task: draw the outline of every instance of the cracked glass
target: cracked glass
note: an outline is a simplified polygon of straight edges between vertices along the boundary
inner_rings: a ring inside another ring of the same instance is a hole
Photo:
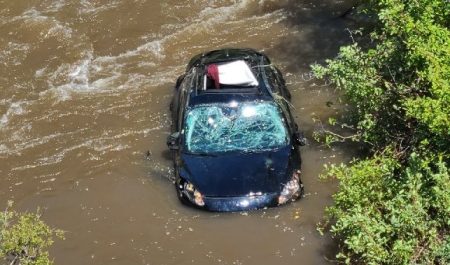
[[[254,102],[238,103],[233,101],[226,104],[222,103],[199,105],[189,110],[186,118],[184,134],[185,134],[185,146],[188,152],[195,153],[218,153],[234,151],[250,152],[276,149],[288,144],[288,135],[284,120],[279,109],[275,104],[267,102]]]

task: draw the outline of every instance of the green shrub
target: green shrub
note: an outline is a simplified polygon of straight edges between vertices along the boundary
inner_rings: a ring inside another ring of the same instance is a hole
[[[8,264],[19,265],[48,265],[53,263],[49,258],[47,248],[53,244],[53,235],[63,239],[63,234],[61,230],[52,229],[41,220],[39,213],[26,213],[20,214],[7,208],[4,212],[0,212],[0,257]]]
[[[335,204],[327,209],[328,218],[335,221],[329,230],[341,238],[343,246],[338,257],[349,263],[376,264],[430,264],[440,261],[444,264],[450,263],[448,248],[449,225],[450,219],[450,177],[447,166],[441,161],[435,168],[434,161],[423,154],[412,153],[408,162],[403,166],[399,163],[393,152],[387,151],[382,154],[378,154],[369,159],[354,161],[349,165],[332,166],[327,172],[327,177],[333,177],[339,180],[339,191],[333,196]]]
[[[371,39],[342,48],[335,59],[326,61],[326,65],[312,65],[313,70],[318,78],[328,78],[342,93],[350,107],[347,120],[337,121],[333,119],[331,125],[345,124],[354,128],[355,135],[343,137],[330,131],[324,138],[329,142],[344,139],[356,141],[367,147],[368,158],[356,160],[349,164],[329,167],[324,176],[339,179],[339,190],[334,196],[334,205],[327,209],[327,218],[333,224],[329,230],[342,242],[338,258],[347,263],[374,264],[450,264],[450,180],[449,176],[450,148],[450,2],[438,0],[420,0],[414,1],[394,0],[364,1],[365,7],[363,11],[378,19],[371,32],[363,33]]]

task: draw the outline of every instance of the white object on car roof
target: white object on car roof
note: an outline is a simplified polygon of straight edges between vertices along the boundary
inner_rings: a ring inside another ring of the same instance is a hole
[[[256,78],[250,68],[248,64],[243,60],[234,61],[225,63],[217,64],[218,68],[219,76],[219,80],[220,84],[229,85],[255,86],[257,86],[258,82]]]

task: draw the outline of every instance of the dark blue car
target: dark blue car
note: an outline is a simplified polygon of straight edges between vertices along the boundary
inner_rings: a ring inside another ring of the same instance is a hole
[[[177,192],[181,201],[209,211],[240,211],[280,205],[299,198],[303,192],[303,186],[300,179],[301,160],[299,146],[303,145],[305,140],[293,118],[290,109],[290,95],[280,71],[272,65],[267,56],[251,49],[223,49],[200,54],[191,59],[184,74],[178,78],[171,106],[173,125],[173,132],[167,139],[168,148],[173,151],[176,179],[175,183]]]

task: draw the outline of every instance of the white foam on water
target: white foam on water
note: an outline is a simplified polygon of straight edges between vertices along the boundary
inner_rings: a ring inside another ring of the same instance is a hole
[[[281,10],[276,10],[270,13],[265,14],[258,16],[253,16],[246,18],[245,18],[241,21],[250,21],[269,20],[270,18],[270,23],[269,25],[277,24],[287,19],[287,15],[285,11],[280,9]]]
[[[8,147],[4,144],[0,144],[0,155],[3,154],[8,154],[10,151]]]
[[[89,68],[93,57],[92,52],[88,52],[84,59],[83,59],[76,64],[71,68],[68,77],[69,75],[70,84],[72,87],[76,87],[79,89],[88,89],[89,87],[89,76],[90,70]]]
[[[8,109],[5,114],[2,115],[0,119],[0,129],[1,129],[7,125],[10,120],[13,116],[20,115],[26,113],[26,110],[23,108],[25,107],[29,104],[31,104],[27,101],[17,101],[19,102],[15,102],[11,103]]]
[[[165,40],[168,36],[167,36],[159,40],[154,40],[137,47],[136,49],[125,52],[120,54],[116,56],[104,56],[98,57],[94,60],[100,64],[109,63],[113,63],[122,59],[129,59],[132,57],[144,55],[153,55],[157,61],[159,61],[165,58],[164,49],[162,45]]]
[[[17,30],[11,32],[12,34],[23,32],[23,34],[27,34],[29,38],[36,38],[38,39],[37,43],[21,43],[9,42],[6,48],[0,51],[0,61],[7,66],[21,65],[30,54],[36,50],[41,48],[41,44],[47,39],[54,38],[61,44],[59,47],[67,46],[72,47],[80,44],[84,38],[84,37],[74,33],[74,30],[66,23],[61,22],[54,18],[55,17],[45,15],[42,11],[37,10],[36,7],[32,7],[24,12],[20,15],[10,18],[6,23],[9,28],[14,28]],[[35,72],[35,77],[40,78],[45,78],[45,75],[48,70],[46,65]]]
[[[77,145],[69,147],[70,148],[65,148],[61,151],[55,154],[50,156],[37,159],[35,163],[29,164],[22,166],[16,167],[11,169],[11,171],[20,171],[28,169],[37,168],[37,167],[53,165],[61,162],[67,153],[71,152],[71,151],[85,147],[91,147],[93,143],[93,140],[89,140]]]
[[[178,30],[161,38],[147,42],[133,49],[114,56],[101,56],[95,57],[92,47],[84,51],[83,58],[72,64],[64,64],[59,66],[48,78],[49,90],[42,92],[40,96],[45,96],[50,92],[57,95],[59,101],[71,100],[73,93],[95,92],[99,93],[117,90],[139,88],[143,83],[155,86],[171,82],[176,78],[177,72],[181,72],[185,65],[179,65],[171,67],[159,67],[166,58],[167,54],[166,47],[176,43],[191,34],[208,29],[212,26],[220,24],[228,20],[232,21],[238,17],[240,10],[244,10],[251,1],[239,1],[227,6],[215,7],[208,7],[200,11],[193,21],[186,23]],[[83,12],[99,12],[118,5],[118,1],[99,7],[86,0],[81,2]],[[151,68],[153,74],[147,75],[129,73],[125,74],[124,71],[136,66],[141,67]],[[55,27],[46,34],[53,34],[64,30],[60,27]],[[42,77],[47,70],[36,72],[36,76]],[[64,33],[69,37],[73,32],[68,31]],[[35,11],[29,13],[38,16]]]
[[[159,63],[167,57],[165,47],[173,43],[177,43],[178,38],[182,40],[186,35],[192,34],[202,29],[206,29],[223,21],[235,19],[239,12],[239,10],[242,10],[246,8],[250,1],[241,1],[231,5],[222,7],[214,8],[209,7],[201,11],[198,17],[192,21],[191,21],[178,30],[159,39],[151,41],[137,47],[136,49],[127,51],[116,56],[110,56],[98,57],[93,61],[97,64],[113,64],[116,62],[130,59],[134,57],[149,56],[150,54],[152,61],[148,64],[154,65],[157,70],[160,70],[148,77],[156,86],[164,83],[171,82],[176,78],[176,73],[172,70],[177,69],[183,69],[184,65],[175,66],[168,70],[160,69],[157,67]],[[119,71],[127,64],[119,64],[115,70]],[[128,87],[129,84],[126,83],[118,87],[121,88]],[[127,80],[128,81],[137,79],[132,77]]]
[[[81,4],[81,8],[78,9],[78,13],[81,15],[87,14],[98,13],[107,10],[115,8],[122,2],[118,0],[114,1],[109,1],[106,3],[99,4],[97,7],[92,1],[85,0],[81,0],[79,3]]]
[[[177,65],[172,67],[158,68],[158,64],[154,62],[145,63],[145,66],[155,68],[157,70],[151,74],[130,73],[126,74],[122,73],[122,70],[126,69],[127,64],[116,63],[122,57],[133,56],[123,54],[115,57],[107,56],[94,58],[92,50],[85,52],[84,58],[73,64],[65,64],[61,65],[52,73],[48,74],[47,81],[49,89],[40,93],[40,96],[57,95],[59,101],[71,100],[73,93],[108,93],[114,91],[140,88],[143,84],[147,85],[156,86],[171,82],[176,77],[176,73],[181,71],[185,65]],[[139,49],[139,52],[145,49],[151,50],[156,54],[158,49],[158,45],[148,45]],[[48,71],[47,69],[39,69],[35,74],[36,77],[44,77]],[[139,65],[144,62],[138,62]]]
[[[19,65],[23,62],[30,52],[30,50],[32,46],[29,44],[25,43],[9,42],[5,48],[0,51],[0,65],[2,64],[6,67],[11,66],[15,66]]]
[[[68,1],[66,0],[42,0],[37,6],[40,11],[44,13],[55,13],[61,11],[64,7],[68,5]]]
[[[109,62],[113,62],[121,59],[150,54],[154,56],[157,62],[166,58],[165,50],[165,46],[170,44],[178,39],[182,39],[185,35],[197,31],[201,28],[205,29],[226,20],[236,18],[239,10],[244,9],[250,1],[241,1],[229,6],[214,8],[208,7],[201,11],[197,18],[184,25],[184,27],[159,39],[151,41],[139,46],[135,49],[120,54],[116,56],[105,56],[96,58],[95,61],[100,63]]]
[[[30,124],[28,124],[17,130],[18,133],[14,134],[9,140],[9,144],[1,144],[4,146],[0,150],[0,155],[6,155],[19,154],[24,151],[50,142],[56,140],[60,138],[64,138],[79,134],[88,129],[84,128],[74,131],[65,133],[56,133],[44,136],[40,136],[35,138],[28,138],[19,132],[26,130],[30,130]],[[11,148],[7,148],[10,144]]]
[[[47,69],[47,67],[43,67],[43,68],[36,70],[35,75],[36,78],[40,78],[43,77]]]
[[[7,20],[6,24],[11,24],[18,23],[18,27],[23,27],[31,29],[36,29],[36,33],[40,32],[39,33],[44,39],[52,37],[57,37],[59,41],[64,41],[72,38],[73,29],[69,27],[67,23],[63,23],[59,21],[55,18],[47,15],[33,7],[33,8],[27,10],[20,15]]]
[[[40,96],[56,95],[58,101],[70,100],[75,93],[96,93],[109,92],[117,90],[140,88],[142,84],[154,86],[171,83],[182,70],[185,65],[167,66],[161,67],[167,56],[177,57],[176,53],[172,54],[166,53],[169,47],[185,40],[191,35],[198,35],[216,28],[220,31],[221,27],[243,20],[238,17],[253,1],[237,1],[229,5],[214,7],[213,5],[199,10],[198,15],[188,19],[189,21],[176,27],[175,31],[160,38],[152,40],[120,54],[111,56],[95,56],[94,50],[91,43],[82,45],[82,49],[79,60],[73,63],[65,63],[56,68],[53,72],[45,67],[36,71],[35,76],[39,78],[47,78],[49,89],[40,93]],[[52,18],[46,17],[39,11],[33,8],[21,15],[20,19],[36,21],[50,21],[53,25],[43,34],[43,38],[58,36],[63,39],[74,40],[80,37],[72,29]],[[114,1],[106,5],[100,6],[86,0],[82,0],[80,11],[87,13],[99,12],[107,9],[117,7],[121,1]],[[140,69],[144,68],[153,74],[146,75],[135,73],[123,73],[137,66]],[[280,16],[279,12],[272,12],[263,16],[247,18],[252,20],[265,19],[269,16]],[[49,9],[58,9],[66,5],[65,1],[59,1]],[[201,46],[190,45],[189,49],[201,49]],[[163,26],[170,27],[171,23]],[[180,54],[186,51],[182,50]]]
[[[67,39],[71,39],[72,37],[73,29],[65,25],[63,25],[59,23],[54,20],[55,22],[53,26],[49,28],[48,32],[44,35],[44,39],[53,37],[57,37],[60,41],[63,41]]]
[[[207,20],[210,22],[219,22],[224,20],[225,19],[234,18],[238,15],[240,10],[245,10],[245,9],[251,2],[252,1],[245,0],[243,1],[238,1],[231,5],[227,6],[223,6],[219,7],[209,6],[201,10],[198,17],[195,21],[203,21]]]
[[[48,18],[44,16],[41,16],[41,13],[37,10],[34,8],[32,8],[27,10],[20,15],[19,16],[15,16],[4,21],[4,24],[10,24],[15,23],[21,21],[26,21],[35,22],[44,21]]]
[[[163,126],[157,126],[153,128],[149,128],[138,130],[126,130],[125,132],[111,136],[105,136],[86,140],[80,143],[63,149],[55,154],[37,159],[34,163],[29,164],[17,167],[11,169],[11,171],[20,171],[44,166],[48,166],[60,163],[69,152],[83,148],[97,152],[99,154],[95,154],[96,160],[100,160],[103,155],[116,151],[116,152],[128,149],[131,147],[126,144],[121,143],[117,140],[125,137],[141,135],[146,135],[155,130],[160,130]],[[57,134],[51,135],[42,138],[52,139],[59,136],[64,137],[68,137],[69,133],[61,134]],[[19,150],[15,150],[16,152]],[[1,152],[1,145],[0,150]]]
[[[49,89],[42,92],[40,92],[40,96],[45,96],[49,93],[52,93],[58,95],[60,100],[64,101],[65,100],[71,99],[71,91],[86,91],[91,89],[89,82],[91,71],[90,67],[92,63],[93,58],[93,54],[92,49],[84,52],[83,58],[79,60],[73,64],[66,63],[61,65],[53,72],[47,76],[47,82],[49,86]],[[46,72],[46,68],[38,70],[41,72],[35,74],[42,77],[44,72]]]
[[[110,88],[110,89],[114,87],[115,81],[119,79],[120,77],[119,73],[105,78],[101,78],[94,81],[89,85],[95,89],[101,89]]]

